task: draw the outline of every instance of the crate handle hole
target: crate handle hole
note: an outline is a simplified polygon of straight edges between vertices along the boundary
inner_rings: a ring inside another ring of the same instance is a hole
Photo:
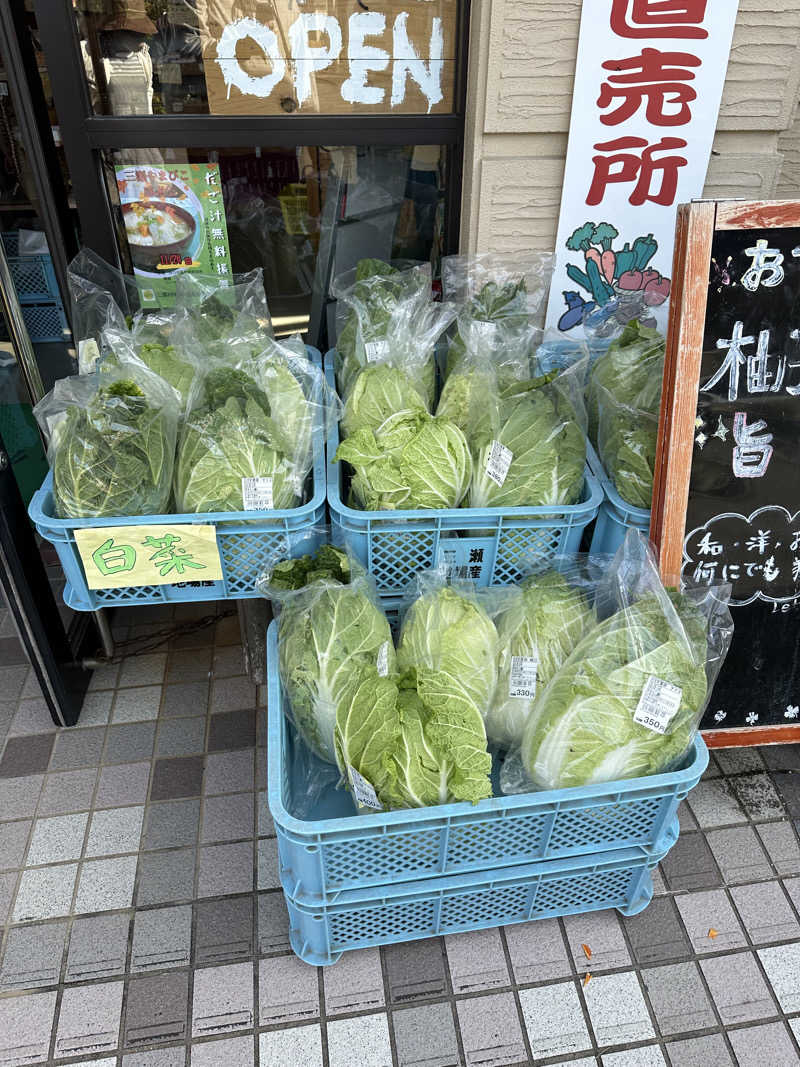
[[[309,853],[315,853],[318,851],[318,847],[313,845],[311,846],[306,846],[306,851]]]

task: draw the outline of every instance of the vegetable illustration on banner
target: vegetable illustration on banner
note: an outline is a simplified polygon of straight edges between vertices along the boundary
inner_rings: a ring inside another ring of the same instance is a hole
[[[556,248],[556,263],[546,323],[564,332],[580,330],[585,314],[600,309],[616,297],[624,299],[635,292],[646,307],[657,308],[668,300],[677,204],[702,195],[739,0],[679,0],[665,5],[663,0],[584,0],[575,79],[569,143]]]
[[[219,168],[218,164],[182,164],[166,168],[143,165],[116,167],[116,175],[129,249],[142,305],[146,309],[172,307],[175,302],[175,278],[186,270],[217,276],[225,288],[232,274],[230,254]]]

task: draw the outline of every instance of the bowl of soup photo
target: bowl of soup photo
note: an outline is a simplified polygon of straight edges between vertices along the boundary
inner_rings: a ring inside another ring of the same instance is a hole
[[[185,209],[169,203],[156,201],[129,202],[122,206],[127,238],[134,266],[144,271],[153,271],[160,265],[168,266],[173,256],[183,257],[188,253],[194,239],[197,225],[194,217]]]

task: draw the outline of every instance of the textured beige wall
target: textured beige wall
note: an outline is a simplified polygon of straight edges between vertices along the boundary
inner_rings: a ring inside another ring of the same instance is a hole
[[[471,33],[461,250],[551,250],[554,245],[568,132],[581,0],[473,0]],[[800,193],[800,0],[741,0],[705,193],[710,197],[799,197]]]

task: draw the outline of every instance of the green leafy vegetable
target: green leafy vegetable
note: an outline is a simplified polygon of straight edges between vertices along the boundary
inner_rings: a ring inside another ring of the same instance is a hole
[[[647,509],[651,507],[658,432],[658,416],[620,403],[606,390],[600,387],[597,392],[600,399],[600,417],[598,439],[598,447],[605,469],[623,500],[632,506]]]
[[[676,612],[667,613],[659,597],[649,592],[634,604],[591,627],[549,685],[526,724],[522,745],[522,758],[527,773],[541,788],[561,788],[660,773],[684,753],[690,743],[707,695],[706,663],[708,644],[706,620],[697,607],[679,594],[670,594]],[[681,689],[680,704],[663,735],[633,720],[645,684],[651,675]]]
[[[341,421],[341,429],[345,438],[361,430],[378,431],[390,417],[406,413],[427,413],[426,403],[404,370],[384,363],[377,363],[366,368],[358,374],[347,397]]]
[[[474,324],[489,323],[501,332],[504,349],[510,349],[498,356],[497,363],[515,357],[518,362],[528,364],[529,351],[520,351],[524,347],[529,324],[528,311],[528,295],[525,277],[500,282],[490,280],[473,296],[460,316],[458,330],[450,342],[447,353],[446,374],[448,378],[459,367],[471,344],[481,337],[491,337],[496,345],[497,334],[490,330],[481,336],[481,330],[473,330]]]
[[[351,566],[347,554],[334,546],[325,544],[314,555],[306,554],[301,557],[278,562],[273,568],[269,576],[268,584],[272,592],[299,590],[315,581],[325,579],[335,581],[347,585],[351,576]]]
[[[525,579],[518,588],[510,589],[495,620],[499,641],[499,675],[493,701],[486,719],[486,730],[489,740],[507,749],[521,742],[525,724],[550,681],[582,637],[592,617],[584,595],[555,570]],[[536,679],[530,695],[515,695],[517,684],[512,660],[517,657],[527,657]]]
[[[157,374],[176,390],[183,406],[187,402],[196,371],[195,367],[188,359],[184,358],[174,345],[164,345],[153,343],[144,343],[138,348],[137,355],[147,367]]]

